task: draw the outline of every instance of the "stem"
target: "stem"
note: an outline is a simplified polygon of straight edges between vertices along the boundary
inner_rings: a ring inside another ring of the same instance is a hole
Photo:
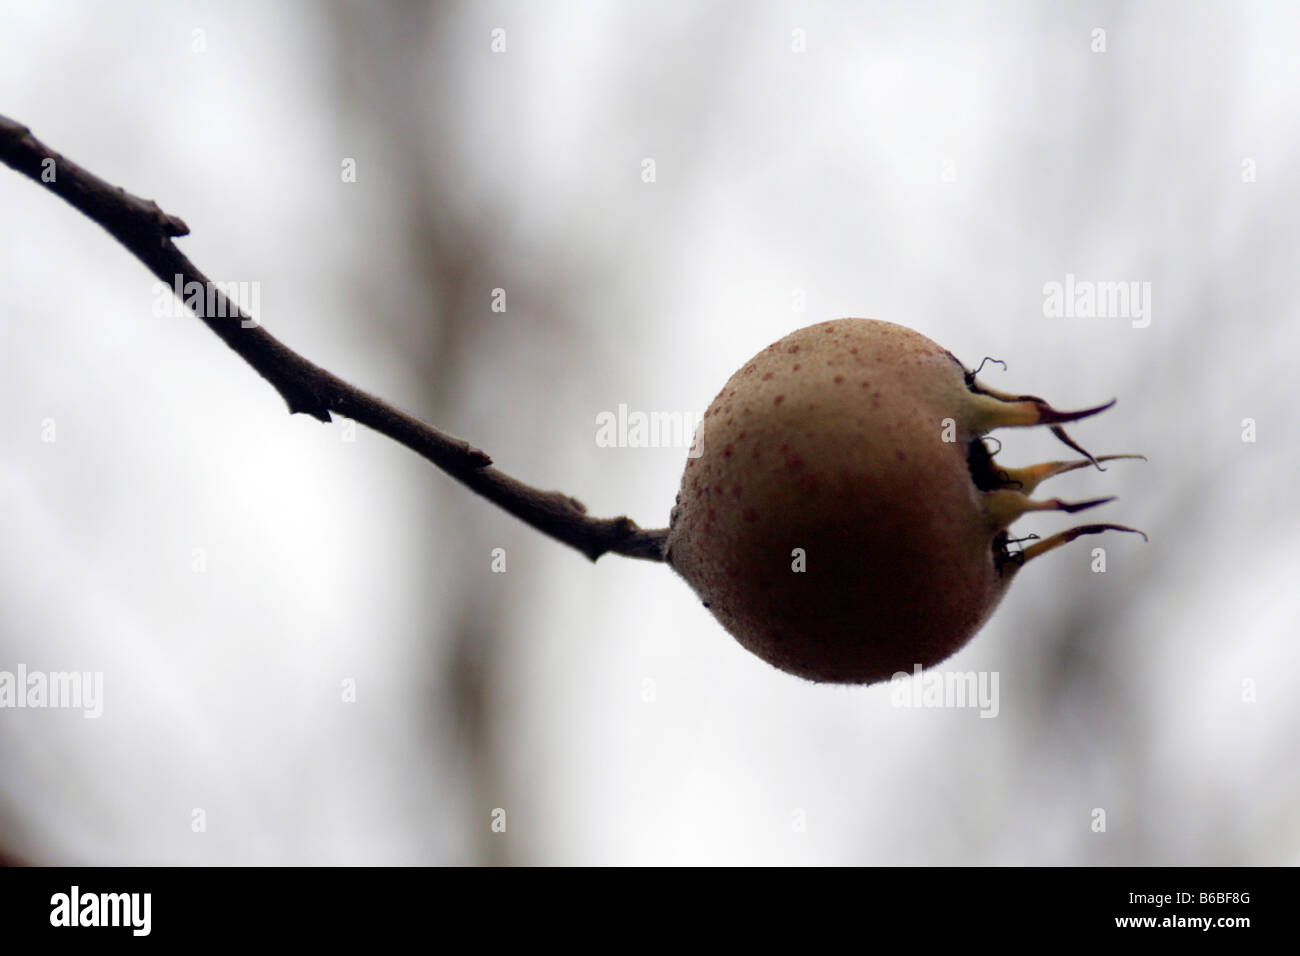
[[[666,529],[643,530],[627,517],[599,518],[588,516],[582,503],[562,493],[538,490],[492,467],[490,456],[466,442],[447,434],[340,379],[291,350],[249,317],[178,250],[172,240],[190,233],[184,221],[163,211],[154,201],[142,199],[108,183],[44,145],[24,126],[0,115],[0,160],[60,197],[107,230],[162,282],[178,290],[197,282],[206,294],[183,299],[197,317],[278,391],[293,413],[303,413],[328,424],[333,411],[359,422],[415,451],[464,485],[536,529],[596,560],[606,552],[661,562]]]

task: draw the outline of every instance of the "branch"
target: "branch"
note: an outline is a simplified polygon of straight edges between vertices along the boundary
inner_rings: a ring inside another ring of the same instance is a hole
[[[289,349],[249,317],[178,250],[171,240],[190,233],[182,219],[164,213],[155,202],[137,197],[108,183],[45,146],[22,125],[0,115],[0,161],[58,195],[109,232],[165,284],[179,291],[195,282],[206,294],[181,299],[206,325],[280,393],[292,413],[304,413],[328,424],[332,411],[362,423],[415,451],[464,485],[540,531],[582,552],[594,561],[607,552],[662,562],[665,529],[643,530],[627,517],[602,519],[588,516],[584,504],[562,493],[537,490],[492,467],[490,456],[463,440],[452,437],[348,383]]]

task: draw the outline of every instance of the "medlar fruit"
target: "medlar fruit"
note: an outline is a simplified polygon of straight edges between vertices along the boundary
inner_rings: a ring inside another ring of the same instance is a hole
[[[1073,503],[1029,498],[1040,481],[1063,472],[1123,456],[1090,457],[1060,426],[1105,410],[1115,403],[1062,413],[1035,396],[1005,394],[988,387],[950,353],[916,331],[884,321],[845,318],[800,329],[765,349],[732,376],[706,412],[696,436],[696,456],[688,459],[666,541],[665,559],[699,594],[708,609],[742,645],[779,669],[814,681],[869,683],[940,662],[966,644],[991,614],[1025,562],[1083,535],[1109,530],[1136,531],[1117,524],[1083,524],[1024,547],[1007,527],[1027,511],[1079,511],[1114,499],[1106,498]],[[1086,459],[1007,469],[996,463],[982,436],[996,427],[1046,425]]]

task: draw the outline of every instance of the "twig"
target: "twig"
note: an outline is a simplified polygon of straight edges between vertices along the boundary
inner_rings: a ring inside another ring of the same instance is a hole
[[[662,562],[665,529],[643,530],[627,517],[602,519],[589,516],[581,502],[561,493],[537,490],[492,467],[490,456],[466,442],[448,435],[348,383],[295,353],[251,319],[178,250],[172,240],[190,232],[183,220],[163,212],[154,201],[142,199],[108,183],[42,144],[26,127],[0,115],[0,160],[59,196],[109,232],[167,286],[182,289],[196,282],[206,294],[183,299],[203,322],[280,393],[292,413],[302,412],[328,424],[332,411],[362,423],[415,451],[463,484],[531,526],[595,559],[608,552]]]

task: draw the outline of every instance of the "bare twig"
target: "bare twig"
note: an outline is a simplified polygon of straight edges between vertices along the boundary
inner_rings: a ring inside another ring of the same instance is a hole
[[[589,516],[581,502],[561,493],[537,490],[492,467],[490,456],[466,442],[448,435],[348,383],[292,351],[250,318],[178,250],[172,240],[190,232],[183,220],[163,212],[154,201],[142,199],[108,183],[45,146],[24,126],[0,115],[0,161],[58,195],[109,232],[168,286],[180,289],[197,282],[206,294],[183,299],[201,320],[283,396],[291,413],[300,412],[329,423],[332,411],[362,423],[417,452],[464,485],[540,531],[576,549],[594,560],[607,552],[662,562],[665,529],[643,530],[627,517],[602,519]]]

